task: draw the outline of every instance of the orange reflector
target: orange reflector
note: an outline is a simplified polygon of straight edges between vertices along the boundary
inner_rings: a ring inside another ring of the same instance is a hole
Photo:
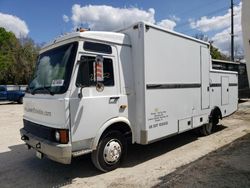
[[[59,130],[60,136],[60,143],[65,144],[67,144],[69,140],[68,133],[68,131],[66,130]]]
[[[86,29],[80,28],[80,30],[78,31],[82,32],[89,31]]]

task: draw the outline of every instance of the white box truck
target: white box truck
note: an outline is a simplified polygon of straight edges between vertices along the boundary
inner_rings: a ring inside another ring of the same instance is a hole
[[[115,32],[80,31],[65,35],[56,39],[41,50],[33,79],[30,83],[24,99],[24,126],[20,131],[22,140],[31,148],[35,149],[38,157],[45,156],[60,163],[69,164],[73,157],[91,153],[93,163],[99,169],[106,172],[117,168],[125,156],[128,143],[148,144],[198,127],[203,135],[209,135],[212,131],[212,127],[216,125],[220,119],[231,114],[236,111],[238,99],[238,81],[236,72],[212,70],[210,52],[208,43],[144,22],[139,22],[128,28]]]

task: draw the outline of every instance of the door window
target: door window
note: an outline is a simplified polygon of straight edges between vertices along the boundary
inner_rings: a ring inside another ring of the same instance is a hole
[[[113,62],[111,58],[103,58],[102,69],[103,79],[96,79],[95,68],[97,68],[96,63],[96,57],[90,56],[83,56],[82,55],[81,60],[82,61],[79,67],[79,69],[77,77],[76,85],[91,86],[95,86],[98,84],[96,83],[101,83],[105,86],[114,86],[114,81],[113,66]]]

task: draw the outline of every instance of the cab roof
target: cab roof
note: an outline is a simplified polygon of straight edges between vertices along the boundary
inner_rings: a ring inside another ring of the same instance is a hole
[[[97,42],[111,43],[119,45],[122,45],[131,46],[131,44],[129,38],[126,34],[114,32],[110,32],[94,31],[86,31],[82,32],[78,31],[80,32],[74,32],[70,33],[60,36],[54,40],[48,43],[44,46],[43,45],[42,51],[46,50],[51,47],[55,44],[68,41],[69,40],[82,40],[86,39],[89,40],[93,40]]]

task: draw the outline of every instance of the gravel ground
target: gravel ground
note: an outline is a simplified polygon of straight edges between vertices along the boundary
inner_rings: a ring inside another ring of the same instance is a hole
[[[0,187],[96,187],[166,187],[250,187],[250,101],[244,101],[239,105],[239,109],[236,113],[220,122],[212,135],[205,137],[199,137],[192,131],[187,132],[146,146],[136,145],[131,145],[128,150],[128,156],[121,168],[108,173],[102,173],[95,169],[91,162],[90,155],[80,157],[73,160],[72,164],[68,165],[63,165],[46,159],[40,160],[36,158],[34,150],[27,150],[20,139],[19,130],[22,126],[23,105],[7,103],[0,103]]]

